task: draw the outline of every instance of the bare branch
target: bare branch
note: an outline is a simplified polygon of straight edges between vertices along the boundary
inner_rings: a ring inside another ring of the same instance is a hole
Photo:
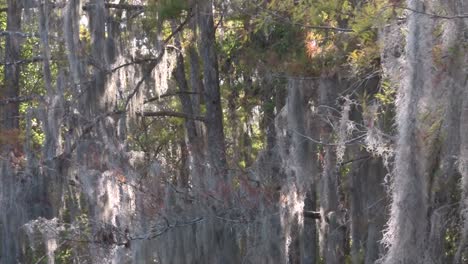
[[[28,101],[30,101],[36,98],[35,96],[19,96],[21,97],[10,98],[0,99],[0,105],[3,105],[15,103],[20,103]]]
[[[150,111],[146,112],[137,113],[137,115],[144,117],[176,117],[180,118],[191,119],[204,122],[205,120],[205,118],[200,116],[190,116],[184,113],[177,112],[171,111],[161,111],[149,112]]]
[[[65,5],[65,3],[48,3],[49,7],[49,8],[53,9],[54,8],[63,8]],[[23,7],[25,9],[30,9],[37,8],[39,7],[38,2],[30,2],[32,3],[28,3],[28,5]],[[8,7],[0,7],[0,12],[8,12]]]
[[[142,5],[123,4],[108,3],[105,3],[105,8],[112,9],[117,9],[129,11],[142,11],[147,8],[146,6]],[[85,11],[89,11],[92,7],[94,5],[89,3],[85,5],[84,5],[82,9]]]
[[[131,61],[120,65],[115,67],[116,68],[111,69],[112,74],[114,72],[115,72],[120,69],[128,66],[136,64],[140,64],[155,61],[159,59],[157,58],[147,58],[149,59],[145,59],[133,60]]]
[[[345,161],[339,164],[341,166],[343,166],[347,164],[363,160],[369,159],[372,157],[369,155],[365,155],[367,156],[364,156],[353,159]]]
[[[160,100],[162,98],[170,97],[179,95],[184,94],[194,95],[195,94],[200,94],[196,92],[186,91],[179,91],[177,92],[171,92],[154,97],[148,99],[144,101],[144,103],[148,103]]]
[[[0,36],[8,36],[15,35],[24,38],[30,38],[34,37],[38,38],[40,37],[39,34],[35,33],[28,33],[16,31],[0,31]]]
[[[320,212],[312,211],[304,211],[303,214],[305,218],[316,219],[321,219],[321,217]]]
[[[15,61],[4,62],[0,62],[0,65],[4,65],[7,66],[12,65],[16,65],[32,63],[39,62],[43,61],[43,58],[41,56],[37,56],[29,59],[23,59]]]

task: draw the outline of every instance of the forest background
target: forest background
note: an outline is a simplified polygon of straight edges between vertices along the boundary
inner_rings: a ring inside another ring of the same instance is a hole
[[[468,130],[467,41],[468,3],[464,0],[227,0],[223,1],[201,0],[0,0],[0,263],[369,263],[468,263]]]

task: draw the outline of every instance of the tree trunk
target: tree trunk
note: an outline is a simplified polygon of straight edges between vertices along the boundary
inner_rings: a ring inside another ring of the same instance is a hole
[[[206,120],[208,143],[208,153],[210,165],[214,177],[225,180],[227,175],[227,167],[225,147],[225,140],[223,128],[223,115],[220,94],[219,76],[218,61],[216,51],[215,29],[214,24],[212,2],[211,0],[204,0],[199,2],[199,17],[200,39],[199,48],[203,63],[203,71],[205,95],[206,113]]]
[[[80,46],[79,33],[80,33],[79,28],[80,27],[78,19],[79,15],[79,0],[69,0],[65,8],[65,12],[63,16],[64,22],[63,34],[65,39],[65,44],[68,61],[74,87],[73,91],[77,97],[80,91],[84,77],[84,67],[80,57],[80,51],[84,48]]]
[[[368,161],[367,159],[363,161],[358,161],[353,164],[352,169],[349,175],[350,177],[349,181],[350,183],[349,189],[350,203],[350,237],[352,242],[351,249],[351,259],[353,264],[358,264],[363,262],[364,256],[368,225],[367,221],[368,219],[368,210],[366,210],[367,204],[367,192],[366,188],[368,183]],[[359,157],[364,155],[368,155],[368,153],[364,151],[358,151],[354,157]]]
[[[322,157],[322,164],[323,172],[321,176],[320,200],[321,212],[323,221],[321,223],[321,243],[322,253],[326,263],[333,264],[345,263],[345,238],[346,228],[345,224],[344,213],[340,207],[339,190],[339,173],[336,162],[336,156],[335,147],[331,145],[333,134],[332,128],[322,119],[320,130],[321,135],[320,140],[324,142]],[[324,77],[319,84],[319,105],[325,106],[319,112],[322,118],[329,115],[334,115],[327,107],[334,108],[333,100],[334,100],[340,84],[339,78],[332,78]]]
[[[9,34],[6,36],[5,57],[5,61],[9,63],[4,68],[4,86],[2,89],[1,97],[8,98],[15,98],[19,96],[20,65],[15,62],[20,60],[20,37],[14,34]],[[2,117],[1,123],[4,130],[19,129],[19,102],[12,102],[2,106],[1,105]],[[16,32],[21,30],[22,6],[22,1],[14,0],[7,0],[8,7],[7,12],[7,31]]]
[[[190,68],[190,85],[192,90],[195,94],[192,97],[194,114],[199,115],[202,113],[200,107],[204,100],[203,96],[204,94],[203,81],[201,77],[200,64],[199,57],[195,46],[193,43],[188,49]]]
[[[428,211],[427,198],[426,159],[425,144],[422,139],[420,128],[421,124],[421,107],[420,103],[426,89],[430,88],[432,58],[428,57],[432,48],[432,35],[431,18],[420,13],[412,12],[408,19],[408,34],[406,44],[407,65],[406,82],[398,92],[397,121],[399,135],[396,148],[396,155],[392,193],[391,216],[389,222],[385,240],[389,247],[384,263],[389,264],[402,263],[415,264],[424,262],[424,254],[426,243],[427,219]],[[424,2],[417,0],[408,0],[408,7],[419,12],[427,12]]]
[[[220,92],[218,61],[216,49],[215,29],[213,15],[213,0],[203,0],[198,2],[198,23],[200,31],[200,36],[199,49],[203,65],[204,93],[206,109],[207,147],[208,163],[205,177],[208,189],[207,191],[222,194],[225,206],[230,209],[232,207],[231,192],[231,183],[229,180],[228,175],[225,145],[225,138],[223,126],[223,116]],[[211,263],[239,263],[241,262],[236,239],[236,230],[229,227],[229,223],[218,219],[213,219],[209,222],[205,222],[206,228],[200,231],[207,236],[208,244],[203,246],[207,261]]]
[[[457,169],[457,159],[460,155],[460,137],[465,134],[459,129],[464,123],[461,122],[465,87],[462,81],[466,74],[462,65],[466,65],[463,56],[459,56],[458,52],[451,51],[465,49],[459,40],[463,37],[463,29],[464,25],[463,20],[459,19],[440,21],[445,36],[442,40],[441,52],[448,55],[441,61],[444,66],[439,68],[436,75],[441,77],[441,81],[436,83],[435,90],[444,91],[448,95],[442,100],[444,111],[442,118],[441,129],[437,146],[440,150],[440,154],[436,153],[434,168],[431,172],[429,191],[429,201],[431,206],[429,218],[430,222],[430,230],[428,236],[428,243],[425,256],[426,263],[449,263],[453,257],[451,254],[447,254],[446,249],[452,246],[446,238],[451,235],[448,233],[455,222],[451,218],[456,206],[453,205],[458,202],[453,194],[453,190],[456,190],[459,182],[459,172]],[[440,1],[442,6],[451,13],[458,13],[461,8],[461,1],[457,0],[452,0],[448,1]]]
[[[463,101],[460,122],[461,122],[460,129],[460,150],[459,169],[462,176],[461,183],[461,188],[462,196],[460,200],[460,204],[462,225],[460,228],[460,239],[453,263],[456,264],[466,263],[468,260],[468,132],[468,80],[466,76],[466,71],[462,70],[460,73],[465,75],[465,78],[459,84],[463,90]],[[468,56],[465,49],[464,56],[461,61],[462,65],[467,65],[468,61]],[[465,12],[468,11],[468,6],[464,6]],[[464,23],[464,24],[466,28],[466,23]]]
[[[92,46],[90,62],[94,66],[93,75],[93,84],[88,86],[87,101],[90,118],[94,118],[96,114],[105,111],[108,106],[106,106],[106,75],[108,65],[106,43],[106,21],[107,17],[106,13],[104,0],[91,0],[92,7],[89,11],[89,28],[91,36],[91,42]]]
[[[205,163],[204,159],[203,146],[204,141],[197,126],[197,122],[193,119],[185,118],[184,122],[186,130],[187,145],[186,148],[188,152],[190,161],[189,164],[192,179],[195,184],[202,184],[201,178],[203,174],[203,164]],[[183,112],[188,116],[195,116],[194,103],[191,97],[188,93],[190,90],[186,77],[186,73],[184,59],[182,53],[178,52],[176,59],[176,67],[173,73],[179,89],[179,98],[181,102]],[[177,34],[175,38],[175,45],[180,51],[182,47],[179,34]],[[175,25],[173,25],[173,29],[176,29]]]

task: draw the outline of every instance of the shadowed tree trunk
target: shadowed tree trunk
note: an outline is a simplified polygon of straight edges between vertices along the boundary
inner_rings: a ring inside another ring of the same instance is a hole
[[[350,165],[350,172],[347,176],[346,180],[347,184],[346,192],[349,198],[349,238],[351,242],[350,251],[351,263],[358,264],[364,263],[368,264],[373,263],[383,254],[380,242],[382,238],[382,234],[387,216],[385,209],[388,204],[387,194],[384,187],[384,179],[387,173],[381,158],[375,156],[366,149],[364,144],[358,142],[347,147],[349,160],[340,165],[342,169],[346,166]],[[363,121],[363,115],[368,117],[368,114],[362,113],[359,109],[349,105],[349,119],[359,124],[367,123],[368,120]],[[378,93],[380,78],[372,78],[361,88],[365,91],[373,94]],[[359,137],[359,133],[353,133],[352,138]]]
[[[200,37],[199,49],[203,63],[203,72],[206,112],[206,120],[208,143],[208,156],[211,168],[214,174],[213,177],[224,180],[227,175],[227,167],[225,147],[225,140],[223,128],[223,116],[220,93],[218,61],[216,52],[215,31],[213,16],[212,0],[203,0],[198,3],[199,11],[198,17],[199,21]]]
[[[367,221],[367,235],[365,247],[365,264],[373,264],[384,254],[384,249],[381,243],[383,232],[388,215],[387,209],[388,201],[384,186],[384,179],[387,173],[387,171],[381,158],[372,158],[367,166],[368,170],[366,173],[367,177],[366,191],[367,193],[367,201],[364,203],[368,218]]]
[[[213,0],[203,0],[198,2],[198,24],[200,33],[199,38],[199,50],[203,67],[203,82],[206,111],[205,117],[207,132],[207,147],[208,163],[205,175],[208,191],[222,194],[224,201],[224,206],[231,210],[232,204],[230,189],[231,185],[228,176],[223,123],[223,114],[221,102],[219,76],[218,60],[216,50],[216,46],[215,29],[213,17]],[[210,223],[206,223],[208,229],[204,231],[209,238],[209,243],[202,247],[205,247],[206,259],[213,263],[240,263],[240,257],[236,240],[236,231],[228,226],[228,222],[216,220]]]
[[[460,214],[461,218],[460,235],[460,239],[457,250],[455,254],[453,263],[458,264],[465,263],[468,259],[468,133],[467,135],[468,127],[468,80],[465,73],[465,78],[459,84],[464,91],[463,94],[463,100],[460,123],[461,121],[460,130],[460,149],[459,170],[462,176],[460,189],[462,193],[460,201]],[[464,57],[462,58],[462,64],[467,65],[468,59],[465,48]],[[468,6],[465,6],[465,11],[468,11]]]
[[[357,264],[362,263],[364,259],[365,246],[367,234],[368,221],[368,210],[366,210],[367,203],[366,202],[367,194],[366,186],[368,183],[368,167],[367,169],[368,160],[361,162],[355,162],[352,167],[349,180],[350,184],[349,188],[350,202],[350,217],[351,221],[350,226],[350,236],[352,241],[351,250],[351,255],[352,263]],[[356,157],[368,155],[365,151],[358,151]]]
[[[19,232],[19,228],[27,214],[22,207],[25,192],[18,187],[18,177],[16,177],[16,173],[11,166],[11,158],[14,158],[14,148],[20,147],[20,142],[12,142],[13,137],[8,135],[17,136],[19,133],[19,102],[12,102],[0,105],[0,207],[2,212],[0,218],[0,262],[8,264],[17,262],[21,248],[17,236]],[[4,82],[0,89],[0,98],[15,98],[19,96],[20,65],[16,63],[20,58],[20,37],[14,34],[7,34],[5,41],[5,61],[10,63],[4,66]],[[22,5],[22,1],[12,0],[7,0],[7,31],[21,31]]]
[[[461,125],[464,124],[461,120],[463,108],[464,92],[465,88],[462,82],[463,78],[466,74],[462,66],[466,64],[463,57],[456,53],[451,52],[451,50],[463,50],[464,48],[459,39],[463,38],[463,32],[464,24],[462,19],[456,20],[447,20],[439,22],[444,29],[446,37],[442,41],[441,46],[441,50],[445,55],[442,63],[447,66],[439,69],[437,73],[441,80],[434,89],[441,91],[446,91],[447,96],[442,101],[445,112],[443,113],[440,131],[439,140],[435,143],[440,153],[435,153],[429,183],[429,201],[431,205],[429,213],[430,229],[428,236],[428,244],[425,255],[426,263],[449,263],[453,255],[447,254],[446,249],[450,247],[450,242],[446,239],[455,221],[450,220],[454,213],[457,201],[452,192],[446,190],[455,190],[460,179],[460,175],[457,169],[457,158],[460,154],[460,137],[464,135],[464,129],[460,130]],[[448,1],[441,1],[441,5],[452,13],[460,13],[462,1],[456,0],[450,0]]]
[[[6,34],[5,61],[10,63],[5,65],[4,74],[4,85],[1,92],[1,97],[8,98],[15,98],[19,96],[20,65],[16,63],[20,58],[20,45],[21,37],[15,34]],[[22,1],[14,0],[8,0],[7,3],[8,6],[7,11],[7,31],[13,32],[17,32],[21,31],[22,5]],[[17,129],[19,126],[19,102],[12,102],[5,105],[0,106],[2,112],[1,121],[2,127],[7,130],[12,129]]]
[[[316,239],[316,225],[305,220],[301,211],[307,209],[315,212],[315,202],[316,175],[318,171],[317,165],[313,156],[315,146],[311,141],[304,137],[304,135],[310,135],[314,137],[319,133],[314,122],[310,120],[311,112],[308,108],[308,103],[316,88],[315,82],[293,79],[288,81],[288,92],[286,109],[287,111],[287,127],[290,134],[290,149],[287,150],[289,155],[285,155],[285,159],[286,171],[291,172],[292,184],[289,186],[283,186],[284,191],[289,191],[290,200],[294,200],[294,195],[297,195],[303,205],[299,212],[295,212],[290,208],[291,212],[286,221],[284,229],[290,232],[291,243],[289,246],[289,263],[314,263],[318,259],[315,253]],[[311,237],[304,237],[309,234]]]
[[[189,154],[190,161],[189,164],[192,180],[197,184],[201,184],[200,177],[203,177],[203,167],[205,163],[203,149],[204,149],[203,145],[204,141],[200,129],[197,129],[197,122],[193,119],[185,118],[184,122],[186,130],[187,143],[186,148]],[[195,116],[195,113],[200,111],[193,110],[199,102],[196,100],[192,100],[196,97],[191,97],[189,93],[190,89],[187,81],[184,58],[182,53],[178,52],[176,56],[176,67],[173,74],[179,88],[179,98],[181,102],[183,111],[188,116]],[[175,38],[175,45],[180,51],[182,47],[179,34],[177,34]],[[173,24],[172,26],[173,30],[177,27]],[[188,182],[184,184],[188,187]],[[195,80],[193,83],[197,83]]]
[[[91,48],[92,46],[90,62],[93,67],[93,84],[88,86],[87,101],[90,106],[88,109],[90,112],[90,118],[94,118],[95,114],[106,110],[106,89],[106,83],[107,75],[106,73],[108,65],[106,43],[106,21],[107,17],[106,13],[104,0],[91,0],[92,7],[89,11],[89,27],[91,38]]]
[[[338,78],[332,78],[324,77],[319,84],[319,102],[322,110],[318,111],[322,118],[320,130],[321,135],[320,140],[324,142],[322,158],[322,167],[323,171],[321,176],[320,195],[319,193],[322,219],[321,226],[321,241],[322,253],[326,263],[335,264],[344,263],[345,259],[345,244],[346,236],[345,216],[340,204],[339,193],[339,171],[337,165],[337,159],[334,145],[332,145],[333,131],[331,126],[324,117],[329,115],[333,116],[335,114],[329,110],[335,107],[334,101],[336,94],[341,84]]]
[[[193,42],[189,46],[187,51],[190,68],[189,77],[190,75],[190,85],[194,93],[192,97],[193,105],[193,110],[195,115],[201,115],[201,106],[204,100],[204,94],[203,81],[201,73],[200,59],[197,51],[197,47],[198,31],[197,32],[198,17],[196,13],[194,17],[190,22],[190,27],[193,33],[193,36],[190,41]]]

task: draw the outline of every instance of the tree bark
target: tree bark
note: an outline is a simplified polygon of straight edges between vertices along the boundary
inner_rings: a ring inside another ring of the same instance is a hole
[[[6,98],[15,98],[19,96],[20,65],[16,64],[5,65],[4,74],[4,87],[2,87],[1,97]],[[17,32],[21,31],[22,3],[21,1],[13,0],[7,0],[8,7],[7,12],[7,31],[13,32]],[[0,107],[2,114],[2,128],[6,130],[15,129],[19,128],[19,103],[13,102]],[[14,34],[10,34],[6,36],[5,59],[6,62],[20,61],[20,37]]]
[[[203,174],[204,157],[205,157],[203,145],[204,141],[200,132],[197,128],[197,124],[196,119],[186,118],[184,124],[185,124],[187,145],[186,148],[189,154],[190,160],[189,165],[193,182],[198,185],[202,184],[201,178]],[[181,102],[184,114],[190,117],[195,115],[194,105],[198,104],[198,102],[194,103],[190,94],[190,90],[186,76],[185,63],[183,55],[180,51],[176,57],[176,67],[173,74],[179,88],[179,92],[178,95]],[[175,46],[182,51],[182,47],[179,33],[175,37]],[[172,24],[173,30],[175,30],[176,26]]]
[[[461,233],[460,240],[456,253],[454,257],[454,264],[459,264],[464,262],[462,261],[468,259],[468,138],[467,134],[468,124],[468,83],[466,77],[463,84],[464,89],[463,104],[462,110],[460,132],[461,138],[460,163],[460,171],[462,175],[461,186],[462,196],[460,202],[462,225],[460,235]],[[464,59],[465,65],[468,60],[466,54]]]
[[[446,100],[441,100],[445,109],[442,119],[439,138],[437,144],[440,154],[435,152],[434,163],[429,183],[429,201],[431,206],[429,214],[430,228],[428,236],[428,243],[425,255],[426,263],[448,263],[452,261],[453,256],[447,253],[446,249],[450,247],[450,242],[446,239],[451,226],[456,221],[450,220],[456,206],[453,206],[458,202],[452,192],[457,189],[460,179],[460,175],[457,169],[458,158],[460,155],[460,138],[466,133],[460,128],[465,124],[461,121],[463,109],[464,93],[465,88],[462,82],[466,74],[462,65],[466,65],[464,58],[457,53],[450,52],[453,50],[465,50],[462,54],[466,54],[466,50],[461,43],[460,40],[463,36],[464,22],[460,19],[448,20],[442,22],[445,33],[443,38],[441,47],[442,53],[447,54],[441,63],[448,66],[438,70],[437,75],[442,77],[442,81],[436,83],[435,89],[441,91],[445,91],[447,95]],[[442,6],[451,13],[455,14],[462,10],[460,3],[464,1],[454,0],[448,1],[440,1]]]
[[[350,236],[352,241],[351,250],[351,259],[353,264],[358,264],[363,262],[364,258],[365,247],[368,224],[367,222],[368,218],[368,211],[365,209],[367,205],[366,203],[367,193],[366,186],[368,183],[368,170],[367,172],[368,159],[363,161],[355,162],[349,175],[350,186],[349,190],[350,202]],[[368,154],[364,151],[356,152],[357,156],[362,156]]]
[[[323,147],[322,158],[323,156],[322,165],[323,171],[321,178],[320,195],[319,193],[322,218],[326,221],[321,221],[321,250],[326,263],[333,264],[345,263],[345,248],[346,234],[345,217],[344,213],[340,207],[339,190],[339,172],[337,167],[336,154],[335,149],[333,145],[325,145]],[[319,105],[326,106],[334,108],[333,100],[335,98],[340,81],[337,77],[333,78],[325,77],[319,82]],[[321,135],[320,137],[321,141],[328,143],[332,142],[332,129],[329,124],[322,120],[320,130]],[[318,112],[322,117],[334,114],[327,108]]]
[[[229,180],[226,156],[222,106],[220,95],[219,70],[216,49],[215,28],[213,14],[213,0],[202,0],[198,2],[198,24],[200,32],[199,50],[203,66],[203,78],[205,103],[206,107],[207,149],[208,160],[207,169],[205,175],[208,191],[212,191],[219,192],[224,189],[228,191],[223,192],[224,199],[226,207],[230,209],[232,205],[231,194],[231,184]],[[211,263],[241,263],[239,248],[236,241],[236,230],[229,227],[225,221],[214,220],[208,225],[211,225],[208,230],[203,231],[208,237],[210,247],[205,249],[207,257],[207,261]]]
[[[91,118],[92,118],[94,114],[105,111],[107,107],[105,95],[106,91],[106,75],[108,64],[106,42],[106,21],[107,17],[106,13],[104,0],[92,0],[91,2],[93,7],[89,11],[89,20],[92,50],[91,51],[91,59],[94,64],[93,79],[93,85],[88,86],[87,99],[87,104],[90,105],[89,109],[91,112],[89,113]]]
[[[220,94],[218,61],[216,51],[215,28],[214,26],[212,0],[204,0],[199,2],[199,15],[200,41],[199,48],[203,63],[203,71],[205,95],[206,113],[206,120],[208,143],[208,153],[210,164],[214,174],[213,176],[219,179],[226,179],[227,175],[227,165],[225,147],[225,139],[223,127],[223,115]]]
[[[397,118],[398,136],[396,151],[392,196],[391,213],[385,240],[389,247],[388,252],[384,259],[384,264],[407,263],[424,263],[424,256],[428,223],[428,216],[426,163],[427,155],[425,145],[430,143],[423,140],[420,129],[423,124],[421,120],[422,112],[421,99],[430,88],[432,58],[426,55],[431,53],[433,44],[432,39],[432,21],[428,16],[417,12],[412,12],[408,19],[408,34],[406,44],[407,67],[405,83],[398,92]],[[419,12],[426,12],[425,1],[415,0],[408,0],[408,7]]]

